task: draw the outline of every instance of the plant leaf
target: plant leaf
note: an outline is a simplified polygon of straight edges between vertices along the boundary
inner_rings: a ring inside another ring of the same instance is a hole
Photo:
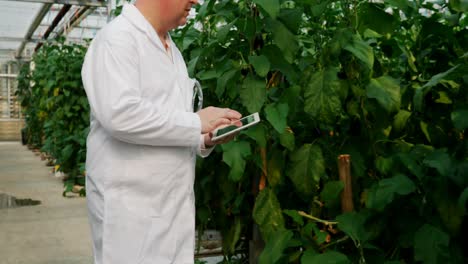
[[[266,118],[279,134],[283,134],[284,133],[287,126],[287,119],[289,108],[287,104],[283,103],[278,103],[280,104],[270,104],[265,107]]]
[[[335,251],[327,251],[327,252],[320,254],[304,254],[302,258],[301,259],[301,264],[346,264],[351,263],[347,256],[339,252]]]
[[[234,181],[239,181],[244,174],[245,168],[246,163],[245,158],[251,154],[251,150],[249,142],[244,141],[239,141],[233,142],[234,141],[222,145],[224,153],[223,154],[223,161],[231,167],[231,170],[228,177]]]
[[[440,82],[449,78],[450,74],[454,72],[460,65],[456,65],[448,70],[435,75],[423,86],[417,89],[416,90],[413,100],[415,108],[415,110],[420,112],[423,111],[423,100],[425,96],[431,89],[433,87],[440,83]]]
[[[299,214],[297,210],[283,210],[283,213],[291,217],[294,221],[295,222],[301,226],[305,225],[304,224],[304,221],[302,216],[300,215]]]
[[[253,2],[261,6],[272,18],[276,18],[279,13],[280,9],[280,4],[279,0],[253,0]]]
[[[305,88],[304,94],[305,100],[304,110],[313,118],[317,120],[317,122],[321,122],[329,124],[335,124],[335,119],[342,111],[340,95],[341,85],[337,77],[338,72],[336,68],[330,68],[316,72],[313,76],[312,76],[308,84]]]
[[[249,56],[249,61],[253,66],[257,74],[262,77],[265,77],[268,73],[270,69],[271,64],[267,57],[263,55],[259,55],[261,56]]]
[[[287,130],[280,135],[280,144],[285,147],[290,151],[293,151],[295,147],[295,137],[293,133]]]
[[[284,224],[284,220],[279,202],[275,194],[271,189],[267,187],[260,192],[257,197],[255,203],[253,211],[253,217],[255,221],[259,226],[262,236],[265,241],[269,241],[273,235],[276,231],[285,229]]]
[[[258,124],[258,125],[253,126],[248,129],[243,131],[242,133],[245,134],[256,141],[259,146],[264,148],[265,146],[266,148],[266,132],[265,128],[262,124]]]
[[[383,76],[376,79],[372,79],[367,87],[367,98],[375,98],[382,107],[388,112],[397,112],[400,108],[401,101],[400,86],[396,80],[389,76]]]
[[[275,20],[269,20],[268,26],[273,34],[274,42],[283,53],[284,57],[288,63],[292,63],[296,57],[295,55],[299,48],[299,45],[297,41],[297,37],[292,33],[290,31],[284,24],[279,21]]]
[[[322,150],[317,146],[309,144],[302,145],[302,147],[291,154],[291,165],[288,176],[290,177],[297,191],[302,195],[309,197],[315,192],[317,188],[316,186],[321,176],[325,174],[325,162],[322,154]]]
[[[403,130],[405,127],[409,118],[410,118],[411,114],[411,112],[404,110],[399,110],[397,114],[394,117],[392,130],[393,129],[396,131],[394,132],[399,132]]]
[[[219,78],[217,79],[216,94],[218,98],[222,98],[228,84],[234,77],[238,72],[238,70],[234,68],[235,69],[231,69],[221,74]]]
[[[455,127],[460,130],[463,130],[468,128],[468,117],[467,119],[468,114],[468,110],[457,110],[451,113],[451,119]]]
[[[265,247],[259,257],[259,264],[269,264],[276,263],[280,259],[283,254],[284,249],[286,248],[293,235],[292,231],[288,230],[281,229],[272,234],[271,239],[266,241]]]
[[[382,212],[385,208],[385,206],[392,202],[395,194],[406,195],[416,190],[416,187],[412,181],[406,176],[401,174],[397,174],[396,176],[389,178],[381,180],[370,189],[367,194],[366,205],[369,208],[375,209]]]
[[[424,159],[423,164],[429,167],[434,168],[443,176],[448,176],[451,174],[452,170],[452,163],[450,157],[447,153],[446,150],[440,149],[434,151],[434,152],[430,154]]]
[[[342,181],[330,181],[325,184],[325,185],[321,193],[320,192],[320,196],[326,207],[330,207],[332,205],[336,204],[336,203],[339,199],[341,193],[344,187],[344,185]]]
[[[267,176],[268,182],[270,186],[274,187],[282,182],[282,173],[284,169],[284,162],[285,164],[283,152],[277,149],[274,149],[270,150],[271,156],[267,163]]]
[[[449,237],[446,233],[435,227],[428,224],[424,224],[416,233],[414,239],[414,257],[416,261],[422,261],[426,264],[435,264],[440,263],[439,256],[446,254],[448,250],[449,241]]]
[[[240,92],[240,96],[242,100],[242,104],[246,107],[249,112],[252,113],[259,112],[263,106],[265,102],[266,98],[266,85],[264,81],[257,79],[250,75],[243,81],[242,87]]]
[[[349,212],[351,213],[346,213],[338,216],[336,219],[338,222],[338,228],[347,234],[353,241],[363,243],[368,240],[368,235],[366,231],[364,226],[366,219],[362,214],[355,212]]]
[[[374,61],[374,56],[372,47],[370,47],[367,43],[362,40],[356,35],[354,35],[351,40],[352,41],[348,43],[342,48],[350,52],[365,64],[370,69],[374,68],[373,67]]]

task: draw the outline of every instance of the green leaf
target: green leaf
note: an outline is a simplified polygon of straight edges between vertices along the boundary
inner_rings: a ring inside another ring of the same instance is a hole
[[[329,124],[335,124],[336,118],[342,111],[340,95],[340,90],[342,88],[337,76],[338,72],[336,68],[330,68],[316,72],[312,77],[305,89],[304,93],[305,101],[304,110],[314,119],[318,122]]]
[[[299,149],[292,153],[291,156],[290,169],[288,175],[291,179],[295,187],[299,194],[309,198],[317,189],[317,185],[320,179],[325,173],[325,162],[323,157],[322,150],[318,146],[309,144],[305,144]]]
[[[287,126],[287,119],[289,108],[287,104],[283,103],[278,103],[280,104],[270,104],[265,107],[266,118],[279,134],[283,134],[284,133]]]
[[[292,33],[297,33],[300,28],[303,18],[304,13],[302,9],[298,8],[295,8],[291,9],[281,9],[280,13],[279,18],[288,28],[288,29],[292,31]]]
[[[266,45],[262,50],[262,54],[267,57],[271,64],[271,70],[278,70],[282,72],[291,83],[295,83],[299,80],[299,75],[296,68],[286,60],[284,56],[282,51],[275,45]]]
[[[314,237],[317,244],[319,245],[325,243],[327,240],[328,232],[325,231],[318,228],[317,225],[314,225],[312,226],[315,237]]]
[[[398,111],[400,108],[401,100],[400,87],[398,81],[389,76],[383,76],[376,79],[372,79],[367,87],[367,98],[375,98],[382,107],[389,113]]]
[[[56,157],[61,160],[59,161],[61,162],[67,162],[71,157],[73,153],[73,145],[68,145],[63,149],[62,149],[61,153],[61,157]]]
[[[229,178],[234,181],[239,181],[244,174],[246,162],[245,159],[247,156],[251,155],[251,151],[250,144],[245,141],[233,141],[222,145],[223,151],[224,151],[223,156],[223,161],[231,167],[231,170],[229,174]]]
[[[338,216],[336,219],[338,222],[338,228],[349,236],[355,243],[360,242],[362,245],[368,239],[368,235],[366,231],[364,226],[366,219],[363,215],[356,212],[349,212],[351,213],[346,213]]]
[[[382,8],[376,4],[372,3],[364,3],[358,10],[358,15],[359,31],[363,32],[368,28],[383,35],[392,34],[394,33],[394,30],[398,25],[396,17],[388,13]]]
[[[453,102],[447,94],[447,93],[443,91],[439,91],[437,92],[439,97],[439,98],[435,100],[436,103],[445,104],[452,104]]]
[[[312,1],[310,1],[310,6],[312,13],[313,16],[316,17],[323,15],[324,15],[324,12],[327,8],[331,1],[325,1],[318,3],[316,0],[315,3]]]
[[[347,256],[339,252],[335,251],[327,251],[327,252],[320,254],[304,254],[302,258],[301,259],[301,264],[346,264],[351,263]]]
[[[283,103],[287,103],[289,107],[289,113],[292,114],[296,113],[297,109],[299,109],[298,104],[299,106],[299,102],[303,99],[301,95],[301,86],[297,85],[292,85],[284,90],[279,102]]]
[[[271,65],[267,57],[263,55],[259,55],[261,56],[249,56],[249,61],[253,66],[255,70],[259,76],[263,77],[267,76],[268,73]]]
[[[275,194],[271,189],[267,187],[260,192],[257,197],[255,203],[253,211],[253,217],[255,221],[259,226],[264,241],[269,241],[273,235],[276,231],[285,229],[284,224],[285,224],[280,205],[278,200]]]
[[[458,200],[458,205],[459,209],[463,210],[463,211],[466,215],[466,207],[468,199],[468,188],[467,186],[461,194]]]
[[[468,110],[457,110],[451,113],[451,119],[455,127],[460,130],[463,130],[468,128],[468,117],[467,119],[468,114]]]
[[[468,11],[468,1],[464,0],[449,0],[450,7],[456,11],[458,12],[465,13],[465,15]]]
[[[410,6],[408,1],[406,0],[386,0],[385,2],[393,7],[394,7],[405,10]]]
[[[325,184],[325,185],[320,195],[320,196],[326,207],[329,207],[335,204],[339,199],[341,193],[344,187],[344,185],[342,181],[330,181]]]
[[[218,78],[220,75],[220,73],[215,70],[210,70],[206,71],[202,71],[197,74],[197,78],[202,81],[212,79]]]
[[[429,167],[434,168],[443,176],[448,176],[451,174],[452,170],[452,163],[449,155],[448,155],[446,150],[440,149],[439,149],[430,154],[424,159],[423,164]]]
[[[420,121],[420,125],[421,131],[422,131],[426,138],[429,142],[432,142],[428,128],[428,124],[426,122],[422,121]]]
[[[227,36],[231,29],[235,24],[237,21],[237,19],[234,19],[233,21],[228,24],[225,25],[220,28],[219,29],[217,32],[217,37],[219,42],[222,43],[226,41]]]
[[[187,48],[199,38],[200,32],[194,28],[190,28],[184,35],[183,39],[182,40],[182,51],[186,50]]]
[[[423,86],[417,89],[416,90],[413,100],[415,108],[415,110],[420,112],[423,111],[423,101],[425,96],[431,89],[433,87],[440,83],[441,81],[446,80],[449,78],[452,73],[456,71],[456,69],[461,65],[457,65],[444,72],[435,75]]]
[[[348,43],[342,48],[350,52],[369,67],[369,69],[373,69],[374,60],[374,56],[372,47],[371,47],[365,42],[358,37],[359,36],[354,35],[352,38],[351,42]]]
[[[410,153],[400,153],[398,156],[400,160],[407,169],[420,180],[424,177],[424,172],[423,174],[422,166],[419,164],[418,163],[414,156]]]
[[[243,131],[242,133],[245,134],[256,141],[259,146],[264,148],[265,146],[266,148],[266,131],[264,126],[260,124],[257,125],[252,127],[251,127],[248,129]]]
[[[280,144],[285,147],[290,151],[293,151],[295,148],[295,137],[293,133],[287,130],[285,130],[280,136]]]
[[[434,75],[422,88],[422,89],[429,88],[433,87],[440,83],[442,80],[446,80],[446,78],[449,78],[451,73],[452,73],[461,65],[457,65],[444,72]]]
[[[397,174],[397,175],[391,178],[381,180],[370,189],[367,194],[366,205],[369,208],[375,209],[382,212],[385,208],[385,206],[392,202],[395,194],[406,195],[415,191],[416,187],[412,181],[406,176],[401,174]]]
[[[252,113],[259,112],[263,106],[266,100],[266,86],[265,81],[257,79],[250,75],[243,81],[242,87],[240,92],[240,96],[242,100],[242,104],[246,107],[249,112]]]
[[[376,167],[379,172],[385,175],[389,174],[392,170],[394,168],[393,159],[391,158],[385,158],[381,156],[378,156],[376,160]]]
[[[416,233],[414,239],[414,257],[416,261],[422,261],[426,264],[434,264],[441,263],[439,257],[447,254],[448,247],[449,243],[449,236],[438,228],[428,224],[424,224]]]
[[[268,184],[272,187],[274,187],[278,185],[282,182],[283,178],[284,164],[285,164],[283,152],[277,149],[274,149],[270,150],[271,156],[267,163],[267,174]]]
[[[304,221],[302,216],[300,215],[299,214],[297,210],[283,210],[283,213],[291,217],[293,220],[295,222],[301,226],[305,225],[304,224]]]
[[[272,18],[276,18],[279,13],[280,9],[280,1],[278,0],[253,0],[253,2],[261,6]]]
[[[187,68],[189,75],[190,76],[194,76],[195,70],[196,67],[198,63],[199,58],[198,56],[193,58],[188,62],[188,64]]]
[[[392,130],[393,129],[396,131],[394,132],[399,132],[403,130],[406,126],[406,124],[411,115],[411,112],[404,110],[399,110],[397,114],[394,117]]]
[[[444,226],[444,231],[446,231],[452,236],[457,236],[460,232],[463,222],[465,213],[464,212],[464,208],[459,207],[457,203],[458,197],[452,193],[446,193],[449,189],[448,185],[446,183],[439,183],[437,187],[432,189],[431,192],[432,199],[436,209],[439,214],[440,218],[443,222]]]
[[[223,245],[223,250],[225,253],[234,254],[236,251],[236,245],[240,238],[242,229],[241,221],[241,217],[237,216],[236,215],[234,222],[231,226],[226,238],[227,239],[223,239],[223,244],[227,242],[227,245]]]
[[[226,87],[228,84],[234,77],[238,72],[238,70],[234,68],[235,69],[231,69],[225,72],[218,78],[217,83],[216,90],[216,94],[218,98],[222,98],[225,91]]]
[[[267,241],[264,249],[259,257],[258,264],[269,264],[276,263],[282,257],[283,253],[287,246],[293,235],[292,231],[281,229],[272,234],[271,239]]]
[[[364,31],[363,37],[364,35],[364,38],[381,38],[382,36],[382,35],[368,28]]]
[[[299,45],[296,36],[292,33],[289,30],[284,24],[279,21],[275,20],[269,20],[268,26],[273,34],[274,43],[276,44],[283,53],[284,57],[288,63],[292,63],[296,57],[296,53],[299,49]]]

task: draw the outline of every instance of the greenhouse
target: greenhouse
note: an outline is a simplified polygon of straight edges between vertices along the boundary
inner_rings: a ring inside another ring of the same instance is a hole
[[[468,0],[135,0],[0,0],[0,264],[131,264],[135,263],[180,264],[316,264],[468,263],[468,243],[463,239],[468,229]]]

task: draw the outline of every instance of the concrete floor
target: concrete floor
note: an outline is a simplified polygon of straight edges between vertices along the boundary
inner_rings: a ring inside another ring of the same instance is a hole
[[[92,264],[92,252],[89,227],[87,220],[86,202],[84,198],[77,197],[71,198],[62,198],[63,185],[62,181],[54,177],[51,171],[51,167],[46,167],[44,161],[18,142],[0,142],[0,192],[20,198],[29,198],[42,201],[40,205],[4,209],[0,209],[0,263],[5,264]]]
[[[40,205],[4,209],[0,208],[0,264],[92,264],[92,251],[90,233],[87,216],[86,201],[83,197],[62,198],[63,182],[51,173],[52,167],[46,167],[44,162],[30,150],[18,142],[0,142],[0,194],[6,194],[20,199],[27,198],[41,201]],[[208,257],[201,259],[207,264],[215,264],[222,260],[222,257]]]

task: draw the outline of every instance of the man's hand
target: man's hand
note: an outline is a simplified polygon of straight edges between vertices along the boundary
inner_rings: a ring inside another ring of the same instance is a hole
[[[239,133],[239,132],[232,134],[216,141],[213,141],[212,139],[213,135],[212,133],[208,133],[204,134],[204,143],[206,148],[210,148],[218,144],[224,144],[229,142],[235,138]]]
[[[200,117],[202,129],[202,134],[209,133],[215,129],[223,125],[230,125],[234,121],[238,120],[243,116],[238,112],[228,108],[222,108],[214,107],[210,106],[199,111],[197,113]]]

